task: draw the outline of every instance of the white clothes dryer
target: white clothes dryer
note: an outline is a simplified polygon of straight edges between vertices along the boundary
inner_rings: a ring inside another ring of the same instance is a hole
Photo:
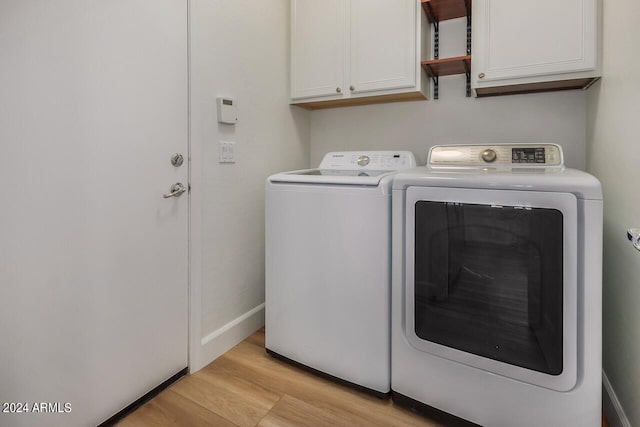
[[[601,421],[601,331],[602,197],[600,182],[590,174],[564,167],[561,147],[551,144],[435,146],[430,151],[427,166],[396,174],[393,186],[392,359],[392,388],[395,401],[424,409],[425,405],[474,423],[491,427],[542,426],[599,426]]]
[[[391,184],[394,171],[415,167],[415,158],[410,151],[374,151],[370,152],[334,152],[326,154],[319,168],[278,174],[268,178],[266,185],[266,348],[269,353],[305,366],[313,370],[381,395],[387,395],[390,389]]]

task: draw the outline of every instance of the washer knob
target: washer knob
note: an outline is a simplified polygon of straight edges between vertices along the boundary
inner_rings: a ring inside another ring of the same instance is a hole
[[[370,158],[369,157],[365,155],[360,155],[357,160],[357,164],[360,166],[366,166],[369,164],[370,160]]]
[[[497,159],[497,155],[495,151],[492,149],[487,149],[482,152],[481,156],[484,161],[488,163],[492,163],[493,162]]]

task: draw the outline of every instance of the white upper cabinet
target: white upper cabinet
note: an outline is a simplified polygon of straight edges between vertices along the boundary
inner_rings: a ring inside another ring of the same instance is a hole
[[[421,50],[426,48],[428,32],[419,0],[291,0],[291,102],[309,108],[322,108],[338,106],[413,99],[424,99],[428,81],[420,66]]]
[[[472,16],[473,37],[472,84],[478,96],[496,94],[586,87],[600,73],[599,42],[599,0],[538,0],[534,1],[514,0],[474,0]]]
[[[351,54],[350,59],[350,90],[355,93],[388,89],[412,87],[416,85],[416,66],[418,59],[416,55],[416,9],[415,1],[395,0],[351,0],[350,21]]]
[[[291,95],[293,99],[299,98],[320,97],[341,95],[345,77],[345,69],[348,57],[348,35],[346,30],[348,10],[348,4],[343,0],[292,0],[291,5]]]

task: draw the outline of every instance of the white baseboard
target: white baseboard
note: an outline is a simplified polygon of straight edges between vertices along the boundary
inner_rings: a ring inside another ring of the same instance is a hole
[[[606,418],[610,427],[631,427],[631,424],[625,413],[623,408],[606,374],[603,369],[603,407]]]
[[[191,374],[201,369],[242,341],[257,330],[264,326],[265,322],[265,304],[263,303],[202,338],[198,357],[193,360],[189,370]]]

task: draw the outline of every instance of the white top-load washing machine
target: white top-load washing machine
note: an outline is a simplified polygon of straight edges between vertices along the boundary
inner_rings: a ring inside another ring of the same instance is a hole
[[[396,174],[393,186],[392,361],[392,386],[394,401],[424,408],[423,404],[475,423],[491,427],[542,426],[599,426],[601,421],[601,320],[602,196],[599,181],[589,174],[564,167],[561,147],[551,144],[487,145],[433,146],[427,166]]]
[[[387,394],[390,389],[390,273],[391,251],[391,186],[393,174],[398,170],[415,167],[415,158],[410,151],[372,151],[368,152],[334,152],[326,154],[319,168],[278,174],[268,178],[266,185],[266,347],[268,352],[328,375],[379,394]]]

